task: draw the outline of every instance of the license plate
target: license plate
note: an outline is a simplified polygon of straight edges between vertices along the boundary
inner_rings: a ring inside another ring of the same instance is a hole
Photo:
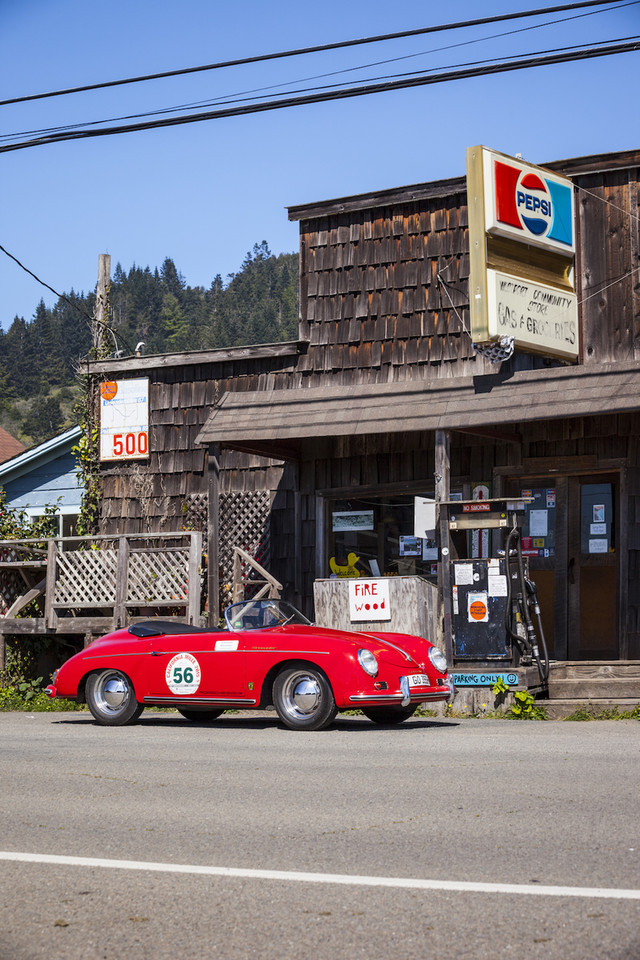
[[[408,679],[410,688],[422,686],[430,686],[430,681],[428,676],[423,674],[417,674],[415,675],[408,675]]]

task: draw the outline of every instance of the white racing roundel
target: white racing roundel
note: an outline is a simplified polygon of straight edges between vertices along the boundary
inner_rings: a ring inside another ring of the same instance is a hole
[[[178,695],[189,695],[194,693],[198,690],[201,680],[201,670],[197,659],[189,653],[179,653],[172,658],[168,664],[165,672],[166,682],[172,693]]]

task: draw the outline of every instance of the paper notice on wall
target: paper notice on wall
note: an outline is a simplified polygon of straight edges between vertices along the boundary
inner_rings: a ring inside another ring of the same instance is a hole
[[[608,539],[589,539],[589,554],[600,553],[608,553]]]
[[[471,585],[474,583],[473,572],[473,564],[469,563],[470,564],[455,564],[454,568],[455,572],[455,583],[458,585]]]
[[[543,538],[548,536],[548,515],[547,510],[530,510],[529,515],[529,532],[531,537],[539,537]]]
[[[492,575],[490,570],[488,580],[488,593],[489,597],[507,596],[507,577],[504,575]]]
[[[435,539],[436,531],[435,501],[428,498],[415,496],[414,499],[414,535],[419,538],[426,539]]]

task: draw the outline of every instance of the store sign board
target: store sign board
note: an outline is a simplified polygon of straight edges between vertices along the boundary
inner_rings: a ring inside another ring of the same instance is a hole
[[[484,149],[483,154],[485,197],[485,226],[488,233],[504,236],[523,243],[558,252],[565,256],[573,256],[575,251],[574,210],[573,190],[571,181],[542,168]]]
[[[349,581],[349,606],[351,622],[378,621],[391,620],[391,615],[389,596],[389,580],[382,578],[378,579],[358,578]]]
[[[332,513],[332,532],[370,531],[375,529],[373,510],[363,510],[359,511],[338,511]]]
[[[138,379],[103,382],[100,387],[100,461],[146,459],[149,455],[149,378]]]
[[[467,188],[469,220],[470,275],[469,279],[471,334],[473,344],[496,345],[506,349],[512,338],[516,349],[573,362],[579,357],[577,300],[575,294],[575,213],[572,181],[541,168],[477,145],[467,150]]]
[[[487,269],[488,337],[514,336],[519,344],[531,352],[573,360],[578,357],[578,312],[576,295],[570,292],[493,270]]]

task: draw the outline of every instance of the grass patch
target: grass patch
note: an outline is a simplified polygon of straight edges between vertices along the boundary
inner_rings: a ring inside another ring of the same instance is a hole
[[[0,712],[18,711],[25,712],[60,712],[77,711],[86,709],[85,705],[62,699],[51,700],[43,690],[32,691],[34,689],[20,690],[20,685],[10,685],[0,688]],[[31,696],[26,695],[31,692]]]

